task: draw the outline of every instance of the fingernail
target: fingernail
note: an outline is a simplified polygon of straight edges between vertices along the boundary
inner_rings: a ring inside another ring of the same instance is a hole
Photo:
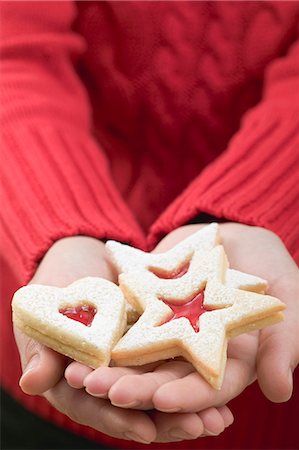
[[[179,409],[178,407],[176,408],[172,408],[168,409],[164,408],[157,408],[159,411],[167,413],[171,413],[180,412],[182,411],[180,407]]]
[[[89,389],[85,387],[85,391],[90,395],[94,397],[101,398],[105,398],[106,400],[107,396],[107,392],[102,393],[98,394],[100,393],[94,393],[89,390],[87,390]]]
[[[174,428],[169,431],[169,435],[173,438],[180,439],[185,439],[189,440],[192,439],[196,439],[197,436],[192,435],[184,431],[179,428]]]
[[[141,402],[139,401],[134,400],[134,401],[127,403],[118,403],[111,401],[111,404],[117,407],[128,408],[133,408],[141,405]]]
[[[132,432],[126,432],[128,433],[124,433],[125,438],[130,440],[139,442],[140,443],[148,444],[151,442],[145,440],[138,435]]]
[[[38,353],[34,355],[33,355],[27,364],[24,370],[23,371],[23,376],[28,373],[28,372],[34,368],[35,368],[39,365],[40,357],[39,353]]]
[[[71,383],[67,381],[67,383],[71,388],[76,389],[81,389],[82,387],[83,386],[78,387],[78,385],[71,384]]]
[[[204,434],[207,436],[218,436],[219,434],[218,433],[214,433],[206,429],[205,428]]]
[[[22,383],[24,378],[30,371],[38,366],[40,358],[39,354],[35,354],[29,361],[28,363],[24,369],[19,381],[19,384],[22,389]]]

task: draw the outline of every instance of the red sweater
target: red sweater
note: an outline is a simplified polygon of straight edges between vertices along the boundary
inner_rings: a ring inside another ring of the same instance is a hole
[[[42,399],[26,396],[18,389],[19,361],[11,330],[10,301],[12,293],[32,276],[39,260],[54,241],[62,237],[79,234],[120,240],[150,250],[161,237],[201,213],[208,213],[215,217],[268,228],[280,236],[295,259],[299,262],[299,174],[298,135],[299,83],[298,2],[251,2],[69,2],[1,2],[1,101],[2,202],[1,257],[3,280],[1,323],[3,354],[2,385],[28,408],[47,419],[93,439],[98,439],[119,447],[142,448],[140,444],[116,441],[72,422],[58,413]],[[188,442],[188,448],[295,448],[299,399],[297,391],[289,404],[277,405],[268,403],[255,387],[251,387],[231,404],[236,417],[235,425],[218,438]],[[163,448],[185,448],[185,444],[163,444]]]

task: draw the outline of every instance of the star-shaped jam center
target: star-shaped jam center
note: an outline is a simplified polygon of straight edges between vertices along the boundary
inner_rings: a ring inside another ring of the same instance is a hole
[[[199,317],[203,314],[212,310],[205,307],[204,304],[204,290],[199,291],[193,297],[186,302],[182,304],[174,303],[174,300],[166,300],[161,297],[158,298],[171,308],[172,314],[162,323],[160,325],[164,324],[170,321],[184,317],[188,319],[195,332],[198,333],[199,331]]]
[[[183,264],[176,269],[170,272],[167,271],[159,268],[154,267],[150,267],[149,270],[152,273],[156,276],[161,279],[175,279],[180,278],[188,272],[190,264],[190,261],[188,261]]]

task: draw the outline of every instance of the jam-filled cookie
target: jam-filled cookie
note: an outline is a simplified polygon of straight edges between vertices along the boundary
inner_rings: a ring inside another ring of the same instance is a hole
[[[218,245],[217,226],[213,225],[204,228],[167,252],[160,254],[148,254],[121,244],[112,242],[107,243],[109,253],[116,267],[122,272],[119,277],[119,284],[126,298],[140,315],[139,319],[128,331],[113,349],[112,358],[117,365],[139,365],[180,356],[191,362],[199,373],[216,389],[221,389],[227,357],[227,344],[230,337],[276,323],[283,318],[281,311],[286,307],[279,299],[263,294],[267,287],[266,281],[228,268],[228,261],[222,246]],[[201,245],[202,234],[209,240]]]
[[[113,283],[103,279],[94,277],[88,277],[77,281],[65,288],[32,284],[21,288],[15,293],[12,304],[13,312],[13,320],[16,326],[29,336],[51,348],[67,356],[94,368],[101,366],[107,366],[110,362],[112,349],[123,333],[126,326],[126,317],[124,296],[118,287]]]

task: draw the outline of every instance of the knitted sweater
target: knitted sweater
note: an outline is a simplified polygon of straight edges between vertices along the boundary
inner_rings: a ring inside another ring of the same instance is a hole
[[[15,290],[31,278],[40,259],[56,239],[77,234],[116,239],[149,250],[167,233],[204,212],[215,217],[268,228],[280,236],[295,259],[299,262],[299,137],[299,81],[298,2],[216,2],[1,2],[1,110],[2,196],[1,263],[3,276],[1,302],[2,362],[1,380],[4,387],[28,408],[45,418],[78,433],[124,448],[142,448],[139,444],[117,441],[74,423],[57,412],[42,399],[23,395],[18,387],[20,367],[11,327],[10,299]],[[295,407],[298,415],[298,393],[285,405],[270,405],[254,385],[231,404],[238,423],[215,440],[209,438],[188,443],[188,448],[296,448]],[[185,448],[184,443],[172,444],[162,448]]]

